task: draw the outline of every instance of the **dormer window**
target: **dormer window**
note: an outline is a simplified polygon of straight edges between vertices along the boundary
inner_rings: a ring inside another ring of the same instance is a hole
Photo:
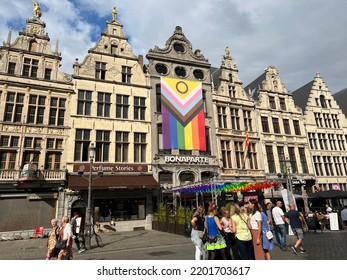
[[[117,54],[118,46],[116,45],[111,45],[111,54],[116,55]]]
[[[38,43],[36,41],[32,41],[30,42],[30,46],[29,48],[30,52],[38,52]]]
[[[51,75],[52,69],[48,68],[46,68],[44,74],[44,79],[47,80],[51,80]]]
[[[98,62],[96,62],[96,66],[95,79],[105,80],[106,74],[106,63]]]
[[[131,67],[126,66],[122,66],[122,82],[125,83],[131,83],[131,78],[132,74],[131,71]]]
[[[15,71],[16,63],[13,62],[9,62],[8,67],[8,74],[10,74],[14,75],[15,73]]]
[[[327,108],[327,106],[325,98],[323,95],[320,95],[320,99],[321,107],[323,108]]]
[[[24,57],[24,62],[22,75],[26,77],[38,78],[37,77],[38,67],[39,61],[35,59],[25,58]]]

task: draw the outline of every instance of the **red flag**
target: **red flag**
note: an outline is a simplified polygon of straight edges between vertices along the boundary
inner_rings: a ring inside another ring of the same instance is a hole
[[[245,168],[245,162],[247,157],[249,144],[249,134],[247,129],[245,140],[245,145],[243,159],[243,168]]]
[[[248,150],[249,142],[249,134],[247,130],[246,135],[245,142],[245,146],[244,151],[247,151]]]

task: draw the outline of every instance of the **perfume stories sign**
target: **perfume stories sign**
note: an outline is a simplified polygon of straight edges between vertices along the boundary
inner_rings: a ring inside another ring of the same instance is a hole
[[[91,166],[92,168],[92,172],[108,172],[112,173],[121,172],[148,172],[148,166],[144,164],[113,164],[107,163],[109,164],[101,163],[96,163]],[[85,163],[87,164],[74,164],[73,167],[73,172],[80,172],[78,171],[86,172],[90,172],[90,164]]]

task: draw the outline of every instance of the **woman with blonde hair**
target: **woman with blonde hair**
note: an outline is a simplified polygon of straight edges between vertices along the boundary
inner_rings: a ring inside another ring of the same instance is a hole
[[[235,235],[236,239],[236,243],[239,251],[241,261],[242,260],[254,260],[254,251],[252,241],[252,236],[250,230],[248,226],[248,219],[247,210],[245,206],[241,206],[235,205],[235,213],[232,217],[233,228]]]
[[[69,219],[67,216],[63,216],[62,219],[62,223],[59,232],[60,239],[66,241],[66,245],[65,247],[61,249],[58,255],[58,260],[70,260],[73,258],[72,249],[72,243],[73,239],[72,236],[73,236],[71,224],[69,223]]]
[[[205,228],[204,227],[204,217],[205,211],[203,207],[199,206],[193,215],[191,222],[192,227],[191,238],[191,239],[195,246],[195,260],[200,260],[202,256],[202,259],[205,259],[205,252],[204,245],[202,242],[202,237],[204,233]]]

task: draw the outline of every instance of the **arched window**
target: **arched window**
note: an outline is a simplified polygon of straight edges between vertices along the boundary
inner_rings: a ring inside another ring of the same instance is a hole
[[[191,182],[191,183],[195,181],[195,176],[193,172],[188,171],[184,171],[179,174],[179,179],[181,183],[184,183]]]

